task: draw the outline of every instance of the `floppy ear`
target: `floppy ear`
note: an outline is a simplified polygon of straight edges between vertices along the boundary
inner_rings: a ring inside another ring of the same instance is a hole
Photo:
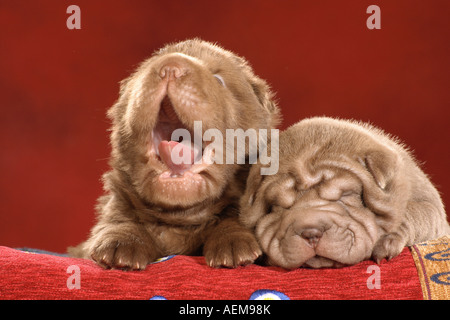
[[[120,82],[119,98],[107,112],[107,117],[111,120],[116,121],[114,122],[119,122],[121,116],[125,113],[125,108],[126,110],[128,100],[127,87],[128,83],[130,80],[130,78],[126,78]]]
[[[398,170],[399,160],[399,156],[391,150],[386,148],[382,150],[371,151],[367,153],[364,158],[364,164],[367,169],[373,177],[375,181],[380,188],[384,190],[388,188]]]
[[[251,81],[251,85],[254,92],[259,101],[262,106],[271,117],[271,122],[268,124],[273,128],[277,127],[281,121],[280,111],[274,99],[274,95],[271,91],[268,84],[263,80],[258,78]]]
[[[404,179],[404,169],[400,155],[396,151],[384,146],[382,148],[366,152],[364,158],[360,160],[366,170],[366,174],[359,175],[363,184],[363,199],[366,207],[376,214],[379,222],[386,226],[394,226],[398,224],[404,214],[406,207],[406,202],[409,195],[409,188],[408,179]]]

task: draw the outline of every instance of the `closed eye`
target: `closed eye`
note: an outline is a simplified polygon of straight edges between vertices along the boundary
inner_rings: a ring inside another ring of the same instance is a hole
[[[269,205],[266,208],[266,213],[268,214],[275,213],[279,213],[289,209],[290,208],[284,208],[284,207],[279,205],[275,203]]]
[[[350,190],[346,190],[348,191],[344,191],[341,196],[342,197],[350,196],[356,194],[356,193]]]
[[[365,205],[362,194],[358,192],[350,191],[345,191],[341,196],[340,201],[352,206],[358,207],[363,206],[365,207]]]
[[[219,74],[215,74],[213,75],[223,87],[226,87],[226,85],[224,80]]]

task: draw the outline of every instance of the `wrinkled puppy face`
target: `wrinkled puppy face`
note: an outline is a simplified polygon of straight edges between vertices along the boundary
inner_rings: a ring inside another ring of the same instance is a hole
[[[296,184],[296,178],[289,174],[285,174],[279,179],[274,179],[267,188],[265,196],[268,200],[267,215],[260,219],[256,227],[256,234],[264,250],[268,255],[270,264],[277,265],[287,268],[295,268],[301,266],[306,266],[315,268],[326,267],[337,267],[353,264],[369,258],[377,237],[377,230],[374,217],[370,210],[365,207],[361,195],[361,184],[351,173],[335,171],[330,171],[328,179],[318,185],[308,187],[304,189]]]
[[[109,110],[109,116],[113,119],[112,139],[113,155],[112,166],[124,171],[128,174],[136,190],[144,200],[164,208],[189,207],[208,199],[220,196],[231,177],[237,169],[236,165],[219,164],[214,161],[215,151],[207,147],[212,141],[203,138],[203,133],[209,129],[217,129],[225,136],[225,129],[267,128],[275,124],[276,107],[271,100],[271,94],[265,82],[254,75],[245,60],[215,45],[196,39],[167,46],[157,52],[140,66],[136,72],[122,83],[120,100]]]
[[[320,129],[316,132],[304,131],[294,126],[280,135],[280,171],[274,176],[259,176],[259,166],[253,167],[250,173],[246,192],[241,201],[242,222],[249,227],[253,227],[263,250],[267,255],[269,263],[290,269],[302,266],[315,268],[351,265],[370,258],[374,247],[384,229],[394,217],[390,216],[390,210],[395,211],[392,205],[391,179],[396,169],[398,160],[392,152],[379,145],[367,141],[355,139],[351,136],[340,135],[339,130],[335,131],[327,129],[330,136],[320,134]]]

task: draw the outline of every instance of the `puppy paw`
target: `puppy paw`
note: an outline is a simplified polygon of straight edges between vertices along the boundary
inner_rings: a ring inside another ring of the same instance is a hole
[[[395,257],[401,253],[406,244],[406,242],[399,234],[395,233],[390,233],[381,237],[377,242],[374,247],[372,254],[372,259],[378,264],[384,259],[389,260]]]
[[[101,266],[108,269],[110,268],[114,269],[129,270],[144,270],[148,264],[156,259],[155,255],[151,253],[151,248],[138,238],[134,237],[123,237],[110,235],[103,237],[92,246],[92,250],[90,252],[90,257]]]
[[[231,234],[214,237],[205,243],[204,252],[206,263],[211,267],[217,268],[222,267],[235,268],[235,267],[247,265],[253,263],[262,253],[261,249],[255,237],[249,231],[244,233]]]

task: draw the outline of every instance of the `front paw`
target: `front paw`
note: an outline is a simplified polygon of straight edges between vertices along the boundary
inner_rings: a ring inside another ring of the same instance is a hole
[[[399,234],[395,233],[388,233],[381,237],[377,242],[374,247],[372,254],[372,259],[378,264],[384,259],[389,260],[395,257],[401,253],[406,244],[406,240],[403,239]]]
[[[204,253],[207,264],[211,267],[219,268],[220,267],[226,267],[233,268],[250,264],[254,262],[262,253],[261,249],[254,235],[249,232],[243,232],[241,233],[233,233],[225,235],[215,236],[209,238],[204,247]]]
[[[156,259],[156,255],[152,253],[151,247],[139,238],[134,236],[123,236],[111,234],[112,235],[104,235],[95,242],[90,252],[90,257],[101,266],[105,268],[109,268],[125,270],[144,270],[148,264]]]

